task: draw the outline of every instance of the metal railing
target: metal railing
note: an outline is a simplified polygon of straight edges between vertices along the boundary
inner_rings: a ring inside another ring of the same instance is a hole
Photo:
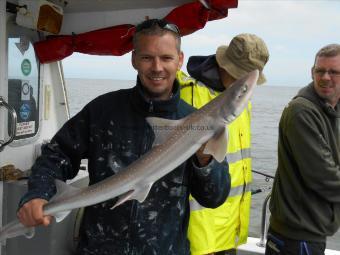
[[[13,107],[11,107],[0,95],[0,107],[4,107],[8,110],[9,114],[10,117],[11,115],[11,123],[9,133],[9,137],[7,141],[0,141],[0,151],[2,151],[6,145],[10,144],[14,139],[16,135],[17,116],[17,115]]]
[[[262,210],[261,228],[261,233],[260,242],[256,244],[260,247],[265,247],[266,243],[266,235],[268,227],[267,220],[267,213],[268,203],[270,199],[271,195],[271,193],[269,193],[266,197],[263,203]]]

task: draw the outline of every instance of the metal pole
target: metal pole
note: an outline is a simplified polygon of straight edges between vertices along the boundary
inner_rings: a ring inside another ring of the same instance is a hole
[[[7,22],[6,15],[6,0],[0,0],[0,96],[7,98],[7,84],[7,53],[6,49],[7,41],[7,35],[6,26]],[[3,182],[0,182],[0,226],[2,226],[3,210]],[[5,136],[6,121],[0,121],[0,138]],[[5,120],[5,114],[0,114],[0,120]],[[0,255],[4,253],[2,251],[3,249],[2,244],[0,250]],[[0,151],[0,162],[3,162],[2,157]]]
[[[62,61],[58,61],[57,64],[60,76],[60,79],[62,87],[63,95],[65,102],[66,111],[67,115],[67,119],[70,119],[70,114],[68,98],[67,92],[65,79],[63,69]]]
[[[261,235],[260,242],[256,244],[260,247],[265,247],[266,243],[266,239],[267,227],[267,212],[268,202],[271,196],[271,193],[269,193],[265,199],[263,204],[262,211],[261,229]]]

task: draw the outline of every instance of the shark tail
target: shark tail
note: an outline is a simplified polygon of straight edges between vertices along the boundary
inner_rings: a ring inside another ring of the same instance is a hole
[[[15,220],[11,222],[3,227],[0,231],[0,241],[2,245],[5,245],[7,239],[12,238],[23,235],[27,238],[33,238],[35,234],[35,228],[33,227],[26,227],[19,222],[18,220]]]

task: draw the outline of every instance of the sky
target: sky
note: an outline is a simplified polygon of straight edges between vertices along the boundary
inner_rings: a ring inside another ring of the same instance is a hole
[[[270,55],[269,60],[264,70],[267,80],[267,85],[278,86],[303,86],[308,84],[311,80],[310,70],[313,64],[316,52],[322,47],[331,43],[340,43],[340,0],[239,0],[238,8],[230,9],[227,18],[210,22],[201,30],[182,38],[182,47],[185,57],[185,62],[182,69],[186,71],[186,62],[189,56],[196,55],[210,55],[215,53],[217,47],[221,45],[228,45],[233,37],[241,33],[252,33],[258,35],[266,42]],[[135,80],[136,72],[131,65],[131,57],[130,53],[121,57],[103,56],[92,56],[75,53],[63,61],[65,76],[67,78]]]

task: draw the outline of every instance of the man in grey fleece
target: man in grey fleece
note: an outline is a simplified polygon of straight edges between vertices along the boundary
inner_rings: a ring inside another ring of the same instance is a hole
[[[340,134],[340,107],[339,103],[340,93],[340,44],[332,44],[324,47],[316,54],[315,61],[312,71],[313,82],[299,91],[282,113],[279,128],[278,155],[278,166],[273,187],[270,205],[271,216],[265,255],[280,254],[312,255],[324,254],[326,243],[326,237],[332,235],[339,229],[340,223],[340,144],[339,140]]]

